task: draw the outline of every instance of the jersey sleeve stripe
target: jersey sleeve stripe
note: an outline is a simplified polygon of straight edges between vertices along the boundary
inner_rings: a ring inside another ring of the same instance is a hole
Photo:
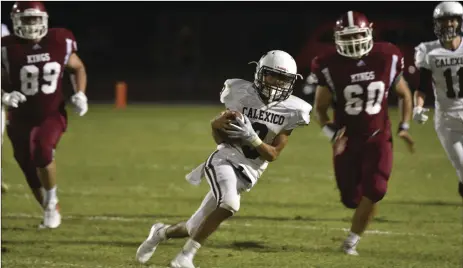
[[[398,56],[396,55],[392,55],[392,60],[390,74],[389,86],[392,86],[396,75],[397,74],[397,70]]]
[[[335,91],[334,82],[333,84],[333,79],[331,77],[329,69],[327,67],[321,70],[322,73],[325,77],[325,79],[330,88],[333,92]]]
[[[64,65],[67,65],[69,59],[71,54],[72,54],[72,52],[73,40],[71,39],[66,39],[66,54],[64,60]]]

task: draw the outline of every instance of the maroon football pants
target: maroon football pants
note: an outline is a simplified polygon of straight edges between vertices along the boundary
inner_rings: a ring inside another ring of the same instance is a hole
[[[66,128],[66,117],[60,114],[56,114],[46,118],[38,124],[32,124],[23,120],[10,120],[7,129],[8,136],[12,143],[14,153],[14,157],[24,174],[31,189],[41,188],[41,183],[38,177],[37,168],[43,168],[50,164],[54,158],[54,151],[62,135]]]
[[[345,151],[341,154],[334,157],[334,165],[336,181],[341,197],[341,202],[347,207],[353,209],[357,207],[362,197],[365,196],[375,203],[383,199],[387,191],[387,186],[392,168],[392,141],[390,137],[385,137],[377,136],[374,140],[366,141],[352,139],[348,139],[347,145]]]

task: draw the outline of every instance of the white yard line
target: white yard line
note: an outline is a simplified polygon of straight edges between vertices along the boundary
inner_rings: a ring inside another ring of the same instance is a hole
[[[43,260],[37,260],[33,261],[25,259],[23,259],[18,263],[28,265],[31,267],[37,267],[37,265],[47,265],[47,267],[67,267],[84,268],[88,268],[89,266],[88,265],[59,262],[55,262]],[[119,267],[123,268],[128,266],[126,265],[127,264],[114,266],[113,264],[109,265],[96,265],[96,267],[93,263],[91,266],[93,268],[112,268]],[[152,264],[144,267],[151,268],[165,268],[168,266],[161,266]],[[15,263],[18,264],[17,260]],[[137,265],[133,265],[131,266],[135,266]]]
[[[292,229],[328,231],[340,231],[347,232],[350,230],[345,228],[323,227],[307,225],[307,224],[302,225],[280,224],[254,224],[247,222],[243,223],[231,220],[233,221],[223,223],[224,226],[239,226],[249,228],[255,228],[260,229],[264,228],[285,229]],[[74,216],[71,215],[62,217],[64,220],[69,219],[75,219],[93,221],[102,221],[125,222],[146,222],[165,221],[172,220],[165,218],[155,218],[153,215],[153,219],[139,218],[116,217],[100,216]],[[367,230],[366,233],[372,235],[399,236],[428,237],[439,237],[439,235],[427,233],[407,232],[397,232],[377,230]],[[9,218],[28,218],[41,219],[43,215],[35,215],[23,213],[6,213],[2,215],[2,219]]]

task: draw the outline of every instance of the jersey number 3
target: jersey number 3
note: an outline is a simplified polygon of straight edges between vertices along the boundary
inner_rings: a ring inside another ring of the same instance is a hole
[[[357,84],[347,86],[344,90],[344,97],[346,101],[345,108],[345,112],[350,115],[358,115],[364,110],[367,114],[371,115],[378,114],[381,110],[381,106],[383,99],[385,91],[385,86],[384,82],[380,81],[374,81],[369,84],[366,89],[367,99],[365,106],[362,97],[364,93],[364,88]]]
[[[448,98],[455,98],[457,97],[456,93],[454,89],[454,82],[452,78],[452,69],[448,68],[450,69],[448,69],[444,71],[444,75],[446,82],[447,90],[447,94],[446,94]],[[456,77],[457,75],[459,82],[458,80],[459,87],[458,98],[463,98],[463,68],[459,68],[456,73]]]
[[[38,67],[34,65],[26,65],[21,68],[20,73],[21,86],[21,90],[24,94],[28,96],[32,96],[38,93],[39,89],[40,80],[47,82],[41,85],[40,90],[45,94],[51,94],[55,92],[57,88],[58,81],[61,70],[61,65],[57,62],[47,62],[43,67],[42,72]]]
[[[252,125],[253,128],[258,135],[261,140],[265,139],[265,138],[269,131],[266,125],[258,122],[254,122]],[[259,157],[260,155],[258,151],[250,146],[246,145],[245,144],[242,148],[243,153],[247,159],[255,159]]]

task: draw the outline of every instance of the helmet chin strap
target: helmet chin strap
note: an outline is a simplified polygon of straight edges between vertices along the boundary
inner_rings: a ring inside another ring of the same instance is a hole
[[[269,102],[269,98],[265,96],[259,88],[258,89],[255,83],[253,85],[254,88],[257,92],[260,98],[264,104],[268,104]]]

